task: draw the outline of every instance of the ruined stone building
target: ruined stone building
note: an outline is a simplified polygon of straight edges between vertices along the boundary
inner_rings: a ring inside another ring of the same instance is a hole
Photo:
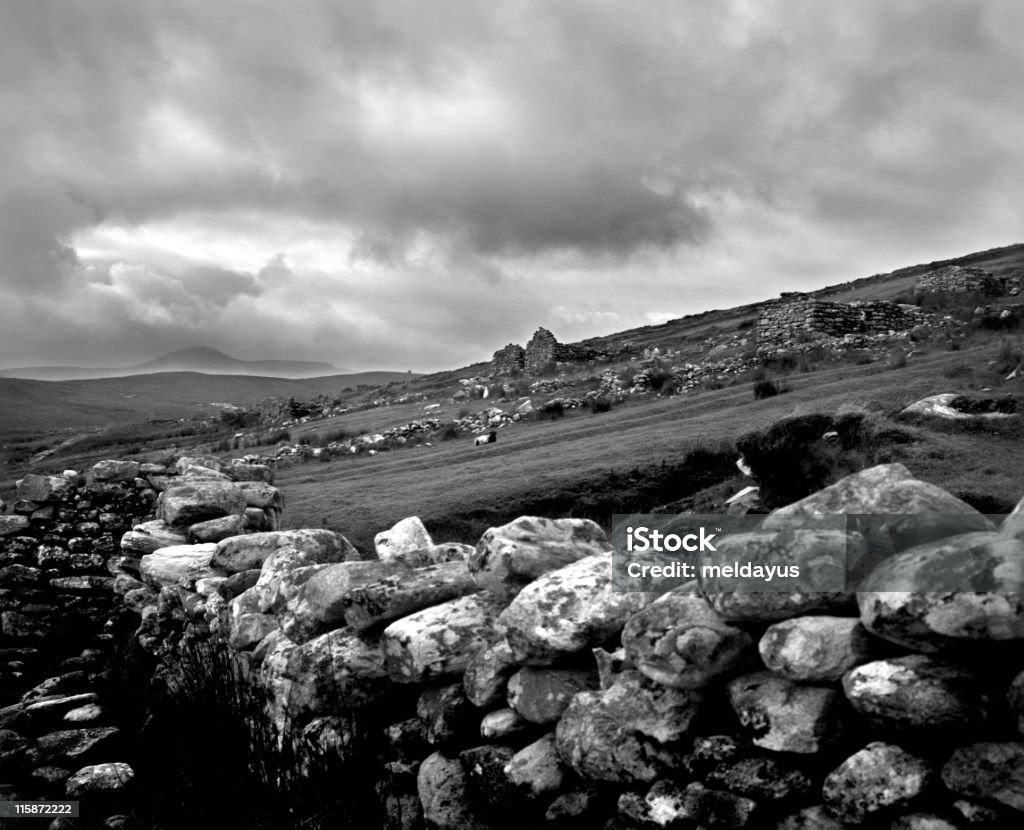
[[[542,327],[535,332],[525,348],[516,344],[510,344],[494,353],[491,364],[493,374],[512,374],[520,370],[531,375],[541,374],[552,366],[561,363],[575,363],[607,358],[607,354],[589,348],[560,343],[550,331]]]
[[[761,308],[757,323],[758,350],[789,348],[805,340],[850,335],[875,335],[908,330],[921,321],[922,313],[915,307],[886,301],[839,303],[809,299],[804,295],[790,295],[782,299],[766,304]]]
[[[926,273],[918,281],[915,287],[916,293],[976,293],[991,296],[999,296],[1007,292],[1007,280],[980,269],[952,265]]]

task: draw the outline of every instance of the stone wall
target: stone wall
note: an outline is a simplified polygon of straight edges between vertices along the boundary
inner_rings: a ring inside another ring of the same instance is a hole
[[[523,517],[487,532],[474,547],[436,542],[414,516],[377,535],[374,552],[362,557],[340,534],[320,529],[251,534],[204,545],[145,553],[139,570],[144,586],[124,600],[141,614],[140,642],[166,656],[191,638],[226,636],[248,673],[266,692],[268,716],[284,731],[308,735],[346,757],[372,746],[364,762],[375,769],[381,825],[395,830],[521,827],[693,827],[839,830],[861,826],[901,828],[1019,827],[1024,819],[1024,615],[1016,573],[1024,555],[1024,503],[998,528],[963,502],[894,464],[860,472],[781,511],[789,514],[914,512],[935,515],[925,546],[911,550],[895,525],[883,545],[888,551],[860,593],[735,593],[711,582],[670,593],[624,593],[612,589],[609,544],[600,528],[588,520]],[[935,579],[956,572],[966,590],[940,593]],[[779,533],[767,519],[756,542],[777,547]],[[792,561],[807,565],[815,551],[791,548]],[[897,579],[903,593],[884,592]]]
[[[542,374],[560,363],[579,363],[609,358],[608,354],[597,349],[560,343],[550,331],[539,327],[525,348],[514,344],[510,344],[494,353],[491,364],[491,371],[495,374],[512,374],[522,370],[531,375]]]
[[[770,349],[783,349],[808,339],[840,338],[849,335],[886,335],[907,330],[922,322],[924,315],[916,307],[884,301],[845,303],[839,303],[808,299],[797,294],[796,298],[788,297],[763,305],[759,313],[756,330],[759,350]]]
[[[917,282],[915,289],[916,293],[976,293],[991,296],[999,296],[1007,292],[1007,285],[1005,280],[981,269],[952,265],[926,273]]]
[[[272,485],[273,469],[265,464],[224,465],[212,457],[169,459],[169,464],[118,460],[101,461],[85,476],[69,469],[60,475],[27,475],[17,482],[17,500],[0,519],[0,791],[5,798],[79,799],[89,827],[99,827],[103,816],[122,815],[103,827],[124,827],[124,813],[130,812],[133,776],[116,713],[105,696],[120,680],[111,673],[112,654],[137,635],[151,590],[146,580],[158,580],[172,573],[183,547],[192,553],[225,536],[278,526],[284,499]]]

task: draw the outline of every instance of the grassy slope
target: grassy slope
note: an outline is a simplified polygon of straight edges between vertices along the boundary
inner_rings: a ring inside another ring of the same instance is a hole
[[[292,397],[306,398],[319,394],[338,394],[342,388],[362,384],[376,385],[409,377],[401,372],[370,372],[299,380],[231,375],[212,375],[190,372],[173,372],[105,379],[55,382],[0,378],[0,399],[6,404],[0,408],[0,435],[20,431],[39,431],[126,423],[154,418],[180,418],[208,416],[217,412],[212,403],[254,404],[268,397]]]
[[[993,338],[979,337],[974,346],[958,352],[938,351],[913,358],[905,369],[891,370],[881,365],[843,366],[790,377],[791,393],[755,402],[749,382],[717,391],[626,404],[603,414],[578,413],[561,421],[515,425],[500,432],[498,444],[477,449],[468,438],[417,448],[295,467],[280,472],[278,482],[288,495],[287,524],[291,527],[328,525],[343,531],[364,547],[371,543],[373,534],[408,514],[417,514],[443,537],[469,541],[490,524],[519,514],[522,504],[535,502],[539,494],[574,493],[581,498],[613,470],[621,473],[679,461],[696,445],[715,448],[749,430],[763,428],[784,415],[866,408],[883,417],[922,397],[940,392],[992,388],[1000,381],[986,366],[993,352]],[[885,460],[904,461],[916,475],[958,493],[969,492],[1015,501],[1024,493],[1024,447],[1018,434],[965,433],[909,427],[913,442],[888,448]],[[1011,381],[1000,391],[1024,393],[1024,381]],[[965,366],[957,378],[946,378],[951,366]],[[650,509],[654,504],[635,504],[635,509]],[[738,477],[729,486],[749,483]]]

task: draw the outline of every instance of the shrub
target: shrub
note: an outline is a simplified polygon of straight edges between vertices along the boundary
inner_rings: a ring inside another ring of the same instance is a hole
[[[448,422],[443,424],[438,435],[439,440],[447,441],[456,439],[461,435],[455,422]]]
[[[588,402],[588,406],[592,414],[597,414],[610,411],[613,405],[613,401],[611,399],[603,397],[598,397],[596,398],[591,398]]]
[[[266,444],[276,444],[282,442],[291,442],[291,434],[289,430],[285,429],[279,429],[268,433],[264,442]]]
[[[323,447],[336,442],[343,442],[349,438],[349,432],[345,429],[339,428],[337,429],[320,431],[314,434],[313,440],[317,446]]]
[[[556,420],[565,416],[565,408],[563,403],[557,399],[544,404],[536,410],[538,420]]]
[[[785,386],[767,378],[763,378],[754,382],[753,388],[753,392],[755,400],[761,400],[776,396],[789,390]]]
[[[906,367],[907,363],[907,358],[906,354],[902,349],[894,348],[889,353],[887,360],[887,366],[891,369],[902,369]]]

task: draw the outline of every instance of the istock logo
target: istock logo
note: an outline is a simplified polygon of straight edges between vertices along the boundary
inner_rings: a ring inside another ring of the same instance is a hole
[[[704,527],[699,528],[697,533],[690,533],[683,535],[668,533],[642,526],[634,527],[626,527],[626,549],[630,552],[676,552],[682,550],[688,552],[718,552],[712,543],[717,533],[707,533]],[[720,532],[721,528],[714,528]]]

